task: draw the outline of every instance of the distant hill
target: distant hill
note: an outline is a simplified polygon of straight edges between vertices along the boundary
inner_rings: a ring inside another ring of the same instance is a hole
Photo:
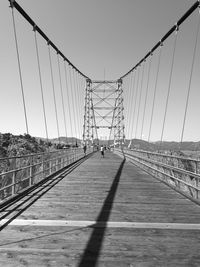
[[[33,137],[27,134],[21,135],[14,135],[10,133],[6,133],[4,134],[0,133],[0,157],[6,157],[19,155],[23,155],[33,153],[45,152],[49,148],[52,150],[63,147],[68,146],[75,146],[76,144],[81,147],[82,142],[80,139],[73,137],[60,137],[60,140],[57,138],[50,139],[48,143],[45,138]],[[151,151],[157,151],[161,150],[170,151],[193,151],[195,152],[200,151],[200,142],[183,142],[181,145],[180,142],[166,141],[161,143],[159,142],[148,142],[144,140],[136,139],[132,139],[131,149],[133,148]],[[108,140],[99,140],[99,144],[100,145],[108,145]],[[126,140],[125,147],[128,147],[130,140]],[[113,144],[113,140],[110,140],[109,144]],[[93,140],[96,145],[98,142],[97,140]]]
[[[58,144],[60,142],[61,144],[65,144],[66,146],[66,144],[71,145],[73,145],[77,143],[80,147],[81,143],[81,140],[77,138],[73,137],[61,137],[58,139],[59,138],[54,138],[49,140],[50,142]]]
[[[10,133],[6,133],[4,134],[0,133],[0,157],[10,157],[14,156],[23,155],[34,153],[45,152],[50,144],[42,140],[38,140],[38,139],[27,134],[23,135],[13,135]]]
[[[0,133],[0,157],[8,157],[20,155],[43,152],[48,151],[46,150],[50,148],[52,150],[65,147],[68,146],[74,146],[77,144],[79,147],[81,144],[81,140],[77,138],[71,137],[68,138],[64,137],[49,139],[47,143],[47,138],[33,137],[28,134],[20,135],[14,135],[10,133]]]
[[[155,143],[156,147],[161,147],[161,149],[168,150],[175,150],[192,151],[200,151],[200,142],[193,142],[189,141],[185,142],[182,142],[182,144],[179,142],[166,142],[166,141],[161,144],[159,143],[161,142],[157,142]]]
[[[137,139],[132,139],[132,143],[131,147],[134,148],[145,150],[154,151],[160,150],[175,151],[200,151],[200,142],[188,142],[190,141],[179,143],[181,142],[169,141],[165,141],[161,143],[160,141],[156,142],[148,142],[143,140]],[[130,142],[130,140],[126,140],[126,145],[127,147]]]
[[[153,151],[157,150],[157,149],[154,143],[150,143],[144,140],[136,139],[132,139],[131,146],[131,148],[135,148],[143,150]],[[125,146],[128,146],[129,145],[131,140],[126,140]]]

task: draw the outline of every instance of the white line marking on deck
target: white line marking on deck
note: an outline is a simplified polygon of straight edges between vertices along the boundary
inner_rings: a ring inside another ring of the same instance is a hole
[[[17,226],[53,226],[60,227],[64,226],[71,227],[96,227],[101,228],[105,227],[110,228],[115,228],[144,229],[167,229],[188,230],[200,230],[200,224],[176,223],[157,223],[135,222],[103,222],[89,221],[67,220],[35,220],[15,219],[8,225]],[[0,225],[6,224],[5,223],[9,220],[5,219],[4,219],[0,221]]]

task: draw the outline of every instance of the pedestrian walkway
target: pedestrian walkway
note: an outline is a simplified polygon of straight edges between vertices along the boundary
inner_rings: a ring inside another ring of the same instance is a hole
[[[76,168],[9,225],[0,232],[0,266],[88,266],[131,266],[200,266],[199,246],[200,240],[200,207],[133,165],[111,152],[106,152],[102,159],[99,151]]]

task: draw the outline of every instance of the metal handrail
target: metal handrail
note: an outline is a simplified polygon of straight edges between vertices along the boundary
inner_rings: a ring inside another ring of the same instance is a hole
[[[0,173],[0,202],[15,195],[37,183],[60,170],[72,163],[84,157],[85,155],[82,148],[75,148],[71,149],[64,149],[51,152],[26,155],[0,159],[6,161],[14,160],[15,161],[13,165],[16,166],[16,160],[23,161],[18,163],[20,166],[21,162],[24,166],[13,169]],[[87,154],[90,154],[92,151],[92,149],[87,149]]]
[[[195,171],[189,171],[185,169],[174,166],[170,164],[161,162],[161,157],[166,157],[171,155],[162,154],[153,152],[136,150],[132,150],[124,149],[123,152],[119,149],[114,149],[118,154],[122,154],[127,158],[133,163],[140,167],[155,177],[161,180],[169,185],[169,186],[183,194],[199,204],[200,204],[199,195],[200,188],[199,184],[200,178],[200,174],[197,173],[197,165],[195,167]],[[172,158],[179,160],[183,160],[184,162],[191,161],[198,165],[199,161],[198,160],[182,157],[177,157],[173,155]],[[152,154],[154,157],[156,154],[156,159],[151,159],[147,157]]]
[[[1,156],[0,161],[13,159],[25,158],[35,156],[40,156],[48,154],[55,154],[60,152],[63,153],[61,152],[68,150],[66,151],[70,151],[74,149],[78,149],[76,148],[65,148],[63,149],[55,150],[47,152],[31,153],[33,154],[20,155],[8,157],[2,157]]]
[[[163,163],[163,162],[168,164],[169,165],[174,166],[176,165],[180,170],[180,165],[183,165],[183,169],[187,170],[190,171],[192,167],[194,169],[194,173],[200,173],[200,161],[196,159],[186,157],[182,157],[173,155],[169,155],[155,152],[151,152],[142,150],[131,150],[125,149],[124,151],[130,152],[138,155],[142,155],[142,157],[146,157],[150,158],[150,157],[154,159],[155,156],[156,158],[156,160]],[[171,160],[172,158],[172,162]],[[189,170],[188,169],[189,167]]]
[[[200,159],[196,159],[188,157],[182,156],[178,156],[167,154],[165,154],[157,152],[153,152],[149,151],[141,150],[130,149],[130,151],[134,151],[141,152],[148,154],[156,155],[158,156],[167,157],[183,160],[188,160],[196,162],[200,162]],[[125,149],[124,151],[126,151]]]
[[[197,187],[182,180],[178,178],[164,172],[160,170],[158,171],[163,174],[164,175],[168,176],[170,179],[175,180],[179,182],[184,184],[185,185],[194,189],[200,191],[200,188]],[[143,165],[155,171],[157,171],[159,170],[155,168],[154,167],[150,166],[149,165],[142,162],[138,161],[139,162]],[[126,156],[127,158],[127,153]],[[129,158],[129,155],[128,156]]]
[[[167,164],[153,160],[144,158],[145,157],[137,156],[138,159],[144,160],[150,163],[156,164],[163,167],[172,169],[173,170],[180,173],[184,174],[189,175],[196,178],[200,180],[200,175],[196,173],[189,171],[188,171],[184,169],[180,168]],[[132,156],[133,155],[126,152],[126,155]]]

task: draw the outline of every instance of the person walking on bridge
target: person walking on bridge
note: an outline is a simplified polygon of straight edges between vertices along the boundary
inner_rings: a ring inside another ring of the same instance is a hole
[[[83,148],[84,154],[86,157],[86,152],[87,148],[86,143]]]
[[[101,157],[105,158],[104,157],[104,148],[102,144],[100,149],[101,153]]]

